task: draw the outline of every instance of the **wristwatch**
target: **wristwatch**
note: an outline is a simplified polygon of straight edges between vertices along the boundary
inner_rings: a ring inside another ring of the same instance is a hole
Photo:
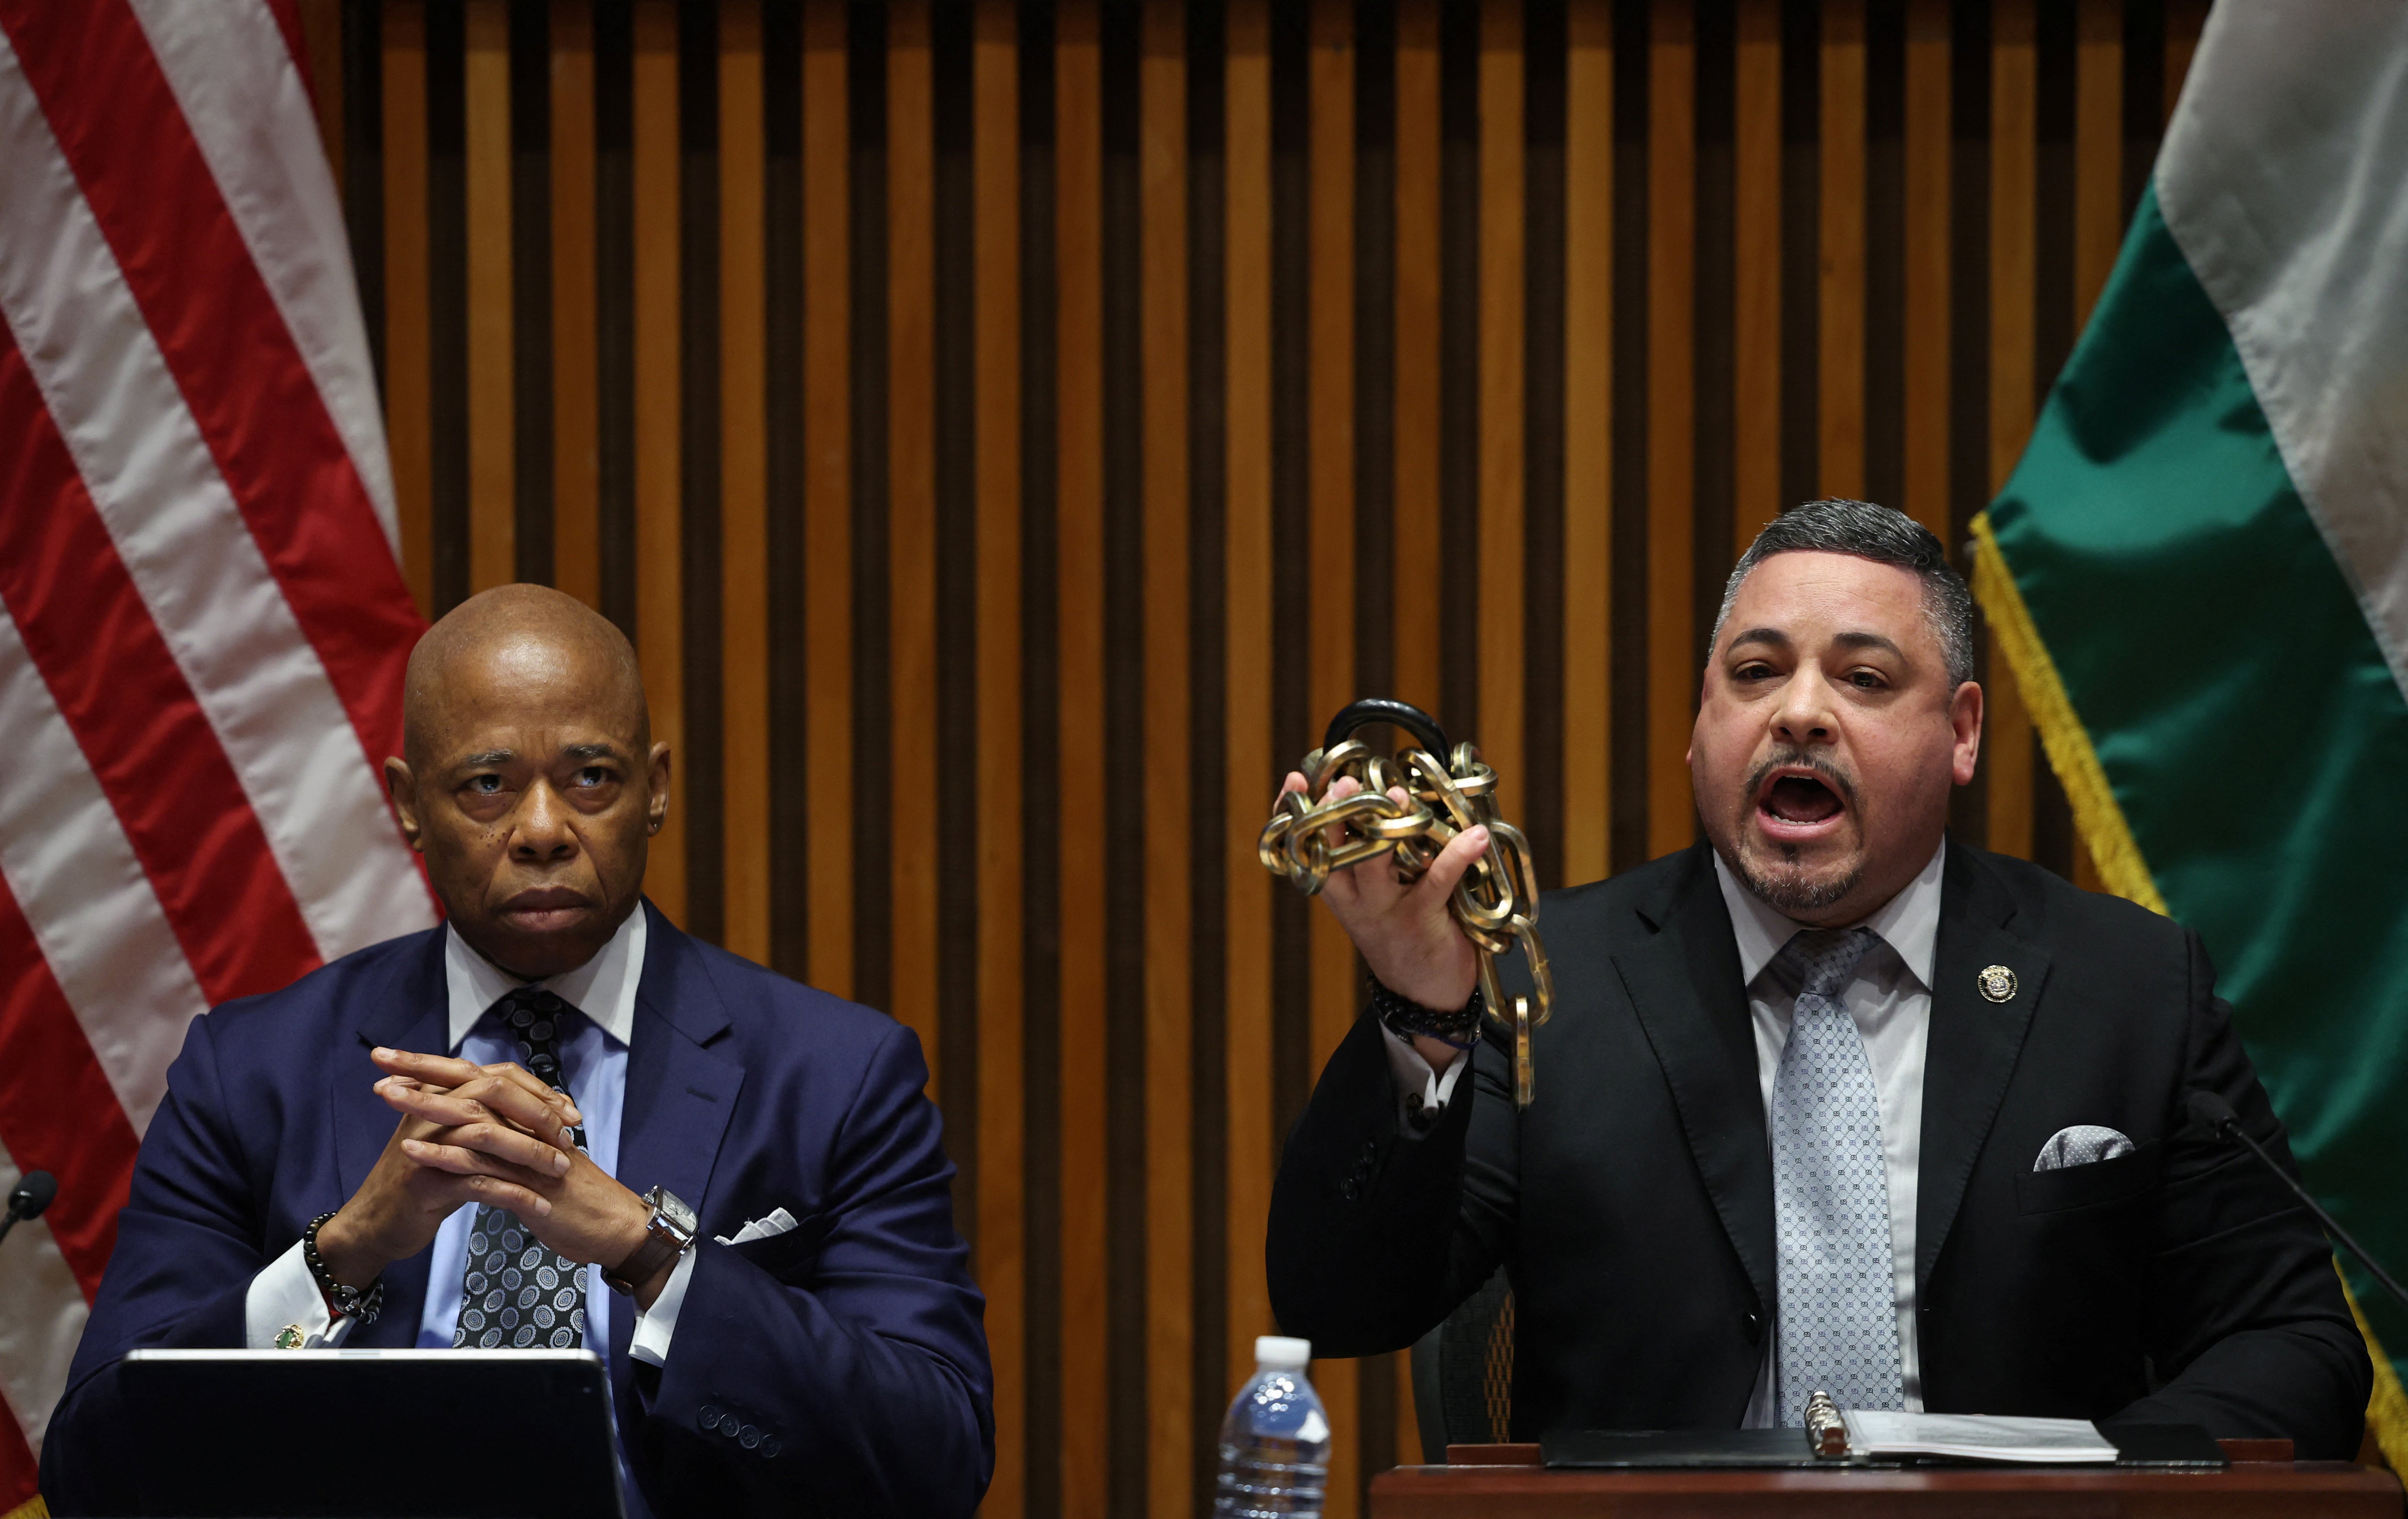
[[[694,1211],[665,1187],[655,1186],[642,1197],[651,1209],[643,1242],[619,1265],[603,1272],[605,1283],[619,1294],[632,1296],[639,1285],[690,1247],[699,1230]]]

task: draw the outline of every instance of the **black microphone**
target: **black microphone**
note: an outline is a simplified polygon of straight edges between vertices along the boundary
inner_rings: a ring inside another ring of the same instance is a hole
[[[2338,1241],[2361,1262],[2368,1271],[2402,1305],[2408,1308],[2408,1293],[2258,1142],[2242,1128],[2237,1114],[2229,1103],[2212,1091],[2199,1090],[2190,1094],[2186,1103],[2191,1116],[2219,1139],[2238,1140],[2309,1210],[2330,1238]]]
[[[25,1174],[9,1195],[5,1215],[0,1215],[0,1241],[4,1240],[18,1221],[38,1217],[55,1198],[57,1188],[55,1178],[47,1171],[36,1170]]]

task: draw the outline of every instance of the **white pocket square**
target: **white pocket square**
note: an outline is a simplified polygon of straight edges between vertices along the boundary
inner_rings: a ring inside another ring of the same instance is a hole
[[[776,1236],[796,1228],[799,1223],[788,1211],[781,1207],[766,1217],[745,1223],[734,1237],[717,1236],[717,1242],[725,1245],[736,1245]]]
[[[2134,1153],[2136,1146],[2127,1136],[2112,1128],[2096,1125],[2076,1125],[2064,1128],[2050,1138],[2041,1149],[2032,1169],[2037,1172],[2084,1166]]]

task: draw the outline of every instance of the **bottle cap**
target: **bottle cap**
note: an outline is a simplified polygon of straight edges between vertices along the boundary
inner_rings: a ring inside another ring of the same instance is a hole
[[[1311,1341],[1304,1339],[1278,1336],[1259,1336],[1254,1342],[1254,1354],[1259,1368],[1274,1369],[1302,1369],[1309,1364],[1312,1351]]]

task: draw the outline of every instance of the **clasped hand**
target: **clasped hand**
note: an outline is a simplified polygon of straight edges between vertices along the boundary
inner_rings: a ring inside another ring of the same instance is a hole
[[[379,1048],[371,1055],[385,1075],[373,1088],[402,1117],[367,1179],[319,1233],[319,1254],[336,1281],[364,1288],[391,1263],[428,1247],[444,1219],[466,1203],[486,1204],[512,1211],[540,1241],[571,1262],[616,1266],[640,1246],[650,1211],[643,1201],[576,1148],[574,1127],[583,1120],[574,1102],[512,1062],[480,1066],[462,1059]],[[646,1306],[660,1283],[645,1283],[638,1299]]]

